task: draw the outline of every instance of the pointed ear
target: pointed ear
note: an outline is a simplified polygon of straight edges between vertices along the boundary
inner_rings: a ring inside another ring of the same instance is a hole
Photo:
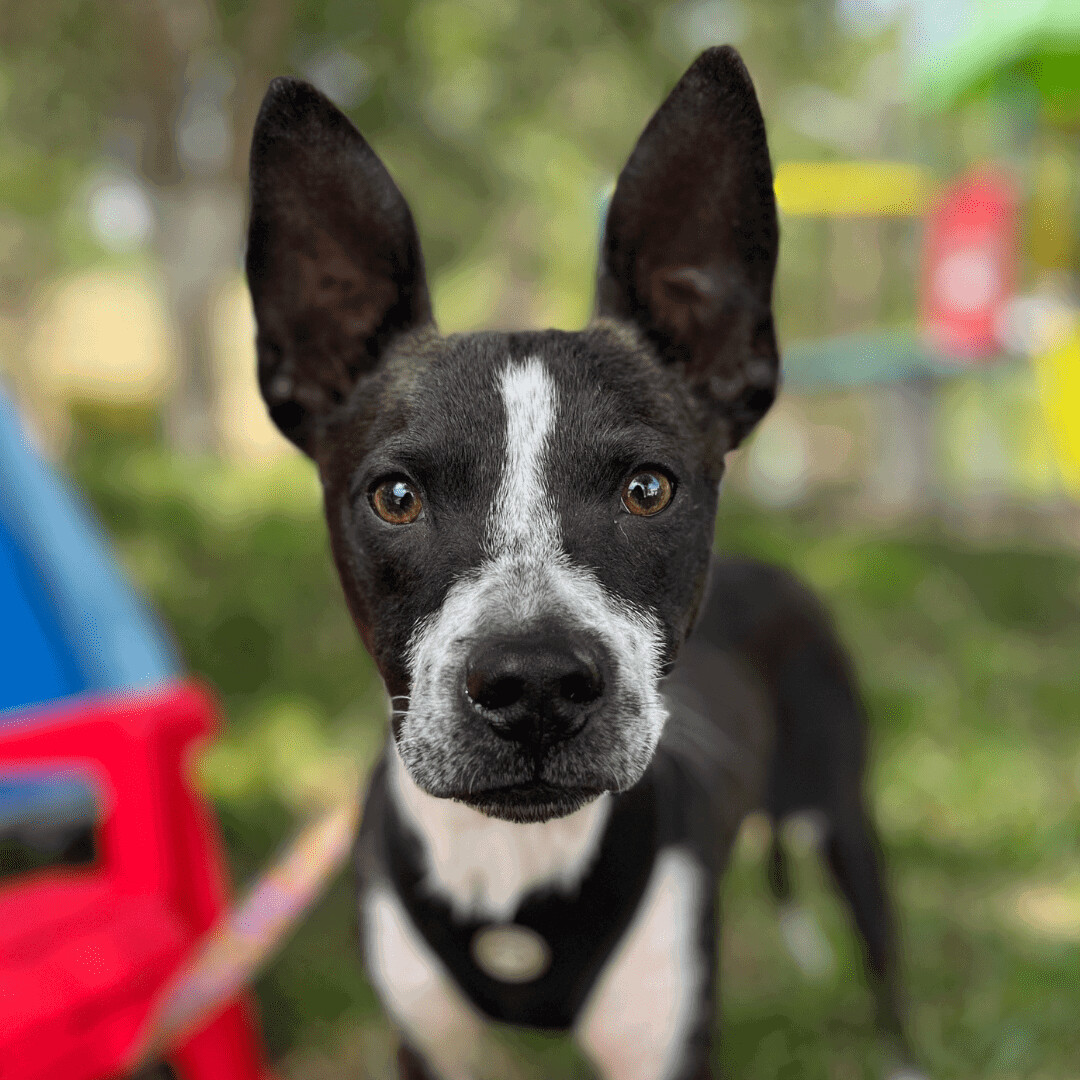
[[[386,344],[399,333],[431,322],[431,311],[419,242],[408,206],[381,162],[349,120],[321,92],[298,80],[280,78],[271,82],[256,122],[251,153],[251,208],[246,267],[258,328],[257,341],[259,384],[273,420],[285,435],[310,454],[324,421],[347,398],[360,376],[374,369]]]
[[[778,245],[778,228],[764,124],[750,77],[734,48],[710,48],[695,61],[647,125],[618,180],[607,217],[599,268],[597,314],[635,323],[667,363],[678,366],[701,403],[710,428],[710,442],[720,454],[737,445],[772,404],[778,383],[779,359],[770,307]]]

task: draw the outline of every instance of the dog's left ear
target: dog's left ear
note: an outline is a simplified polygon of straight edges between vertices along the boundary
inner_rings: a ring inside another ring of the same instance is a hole
[[[315,453],[322,426],[348,396],[360,377],[375,368],[386,345],[396,335],[431,322],[431,311],[419,241],[408,205],[384,166],[351,122],[319,91],[302,81],[282,77],[271,82],[256,121],[251,152],[251,207],[246,266],[258,327],[257,343],[259,384],[272,417],[282,432],[308,454]]]
[[[771,295],[778,248],[778,227],[764,123],[750,77],[734,48],[710,48],[695,61],[647,125],[618,180],[607,217],[599,265],[597,315],[635,322],[666,363],[678,366],[704,410],[712,445],[720,455],[737,445],[771,406],[778,385],[779,361],[771,308]]]

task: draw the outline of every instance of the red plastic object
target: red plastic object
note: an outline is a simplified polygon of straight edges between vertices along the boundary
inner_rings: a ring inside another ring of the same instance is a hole
[[[993,356],[999,349],[997,322],[1001,308],[1014,292],[1019,261],[1017,199],[1014,185],[1004,173],[986,170],[965,177],[948,189],[929,214],[925,225],[921,298],[923,334],[936,349],[958,360],[974,361]]]
[[[156,692],[64,703],[0,729],[0,772],[49,764],[86,768],[96,777],[106,813],[98,838],[99,859],[87,868],[52,868],[0,883],[0,1080],[104,1080],[119,1077],[155,994],[227,905],[226,880],[214,821],[185,774],[193,744],[212,734],[215,714],[207,694],[192,685],[171,685]],[[248,1001],[237,1000],[170,1054],[169,1061],[181,1080],[267,1080]]]

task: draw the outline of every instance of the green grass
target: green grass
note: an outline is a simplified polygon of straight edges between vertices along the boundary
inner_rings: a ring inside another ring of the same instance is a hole
[[[873,720],[872,797],[900,910],[914,1040],[934,1078],[1061,1080],[1080,1076],[1080,799],[1080,677],[1080,559],[1074,551],[979,546],[931,531],[887,535],[836,528],[818,517],[766,514],[726,499],[717,534],[720,548],[749,552],[793,567],[825,596],[857,661]],[[369,758],[379,744],[383,721],[382,691],[349,623],[328,558],[316,487],[305,465],[292,461],[266,470],[169,459],[150,446],[122,452],[101,443],[82,447],[74,469],[119,547],[124,562],[167,620],[189,666],[217,688],[228,728],[204,763],[202,778],[220,814],[237,881],[247,881],[287,836],[327,786],[334,760]],[[846,921],[811,849],[796,855],[796,883],[837,954],[832,974],[807,982],[784,951],[763,881],[760,829],[749,828],[742,839],[725,890],[722,1059],[733,1077],[850,1080],[881,1073],[870,1009]],[[354,907],[347,881],[338,881],[257,985],[264,1032],[282,1076],[309,1079],[382,1074],[389,1056],[389,1034],[356,960]],[[525,1039],[541,1063],[521,1076],[579,1075],[562,1040]]]

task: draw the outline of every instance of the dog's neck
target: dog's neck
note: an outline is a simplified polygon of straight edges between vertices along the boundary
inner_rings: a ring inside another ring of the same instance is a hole
[[[607,792],[573,814],[546,822],[519,824],[493,818],[463,804],[427,794],[413,782],[395,749],[389,751],[389,791],[403,817],[421,840],[426,871],[425,885],[446,900],[459,917],[510,921],[523,898],[535,889],[550,888],[570,893],[580,882],[597,855],[611,809],[612,797]]]

